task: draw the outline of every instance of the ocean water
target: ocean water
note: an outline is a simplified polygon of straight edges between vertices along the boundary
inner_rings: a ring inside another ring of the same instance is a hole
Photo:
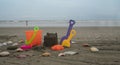
[[[115,26],[120,26],[120,20],[76,20],[76,24],[73,26],[78,27],[88,27],[97,26],[101,27],[106,26],[110,27]],[[27,27],[32,27],[36,26],[45,27],[68,27],[69,25],[69,20],[28,20],[27,19],[28,23]],[[26,27],[26,20],[0,20],[0,27]]]

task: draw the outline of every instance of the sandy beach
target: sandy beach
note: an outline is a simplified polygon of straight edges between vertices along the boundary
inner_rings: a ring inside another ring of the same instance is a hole
[[[47,49],[43,50],[51,53],[51,56],[49,57],[43,57],[39,56],[43,53],[40,49],[39,51],[33,50],[32,49],[28,51],[19,52],[15,52],[15,50],[6,50],[7,46],[0,46],[0,51],[9,51],[11,54],[9,56],[5,57],[0,57],[0,65],[119,65],[120,63],[120,31],[120,27],[74,27],[77,33],[75,37],[71,40],[75,42],[76,43],[71,44],[71,47],[69,48],[65,48],[64,50],[60,51],[53,51],[49,48],[45,48]],[[6,27],[2,28],[1,26],[0,31],[0,43],[2,43],[10,40],[14,42],[14,43],[17,42],[22,39],[25,40],[25,31],[28,30],[33,30],[33,27],[9,27],[11,28]],[[60,40],[62,36],[66,35],[67,29],[66,27],[40,27],[40,28],[43,32],[42,36],[44,40],[44,34],[45,36],[47,32],[53,33],[57,32],[58,36],[58,40]],[[72,55],[71,55],[60,57],[58,57],[58,54],[66,51],[76,51],[80,54]],[[83,43],[84,45],[85,43],[90,44],[88,45],[93,46],[99,49],[99,51],[97,52],[92,52],[90,51],[90,47],[83,47]],[[21,54],[26,54],[30,55],[24,58],[15,58],[17,57],[15,56]],[[21,45],[20,43],[19,45]]]

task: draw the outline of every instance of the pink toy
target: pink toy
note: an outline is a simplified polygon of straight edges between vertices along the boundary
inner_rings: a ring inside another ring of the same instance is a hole
[[[32,48],[30,45],[23,45],[22,44],[21,49],[26,50],[28,50]]]

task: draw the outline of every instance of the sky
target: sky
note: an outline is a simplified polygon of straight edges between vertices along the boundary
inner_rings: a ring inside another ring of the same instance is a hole
[[[71,19],[78,20],[87,20],[92,19],[99,20],[103,19],[101,20],[120,20],[120,0],[0,0],[0,20],[67,20]]]

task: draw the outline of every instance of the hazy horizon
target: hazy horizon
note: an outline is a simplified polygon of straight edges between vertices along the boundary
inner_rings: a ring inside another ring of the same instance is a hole
[[[26,24],[26,20],[22,20],[18,21],[20,20],[14,20],[16,21],[12,20],[10,21],[6,21],[0,22],[0,27],[27,27],[25,26],[30,27],[38,26],[43,27],[68,27],[69,23],[69,20],[28,20],[27,26]],[[109,20],[75,20],[76,22],[75,27],[91,27],[95,26],[96,27],[102,27],[106,26],[107,27],[120,26],[120,20],[113,20],[115,21]]]
[[[78,20],[120,20],[120,0],[0,0],[0,20],[71,20],[69,19]]]

